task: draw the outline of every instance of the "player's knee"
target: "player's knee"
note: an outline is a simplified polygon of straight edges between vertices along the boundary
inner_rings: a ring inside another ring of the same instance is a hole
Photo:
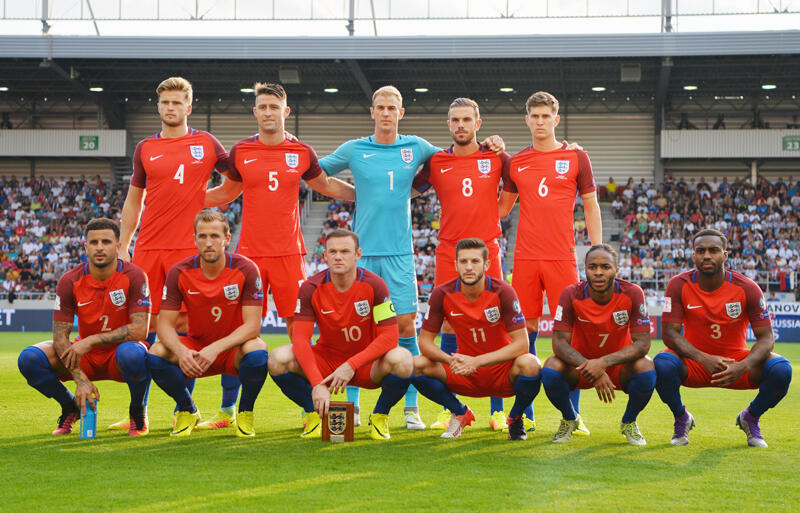
[[[290,365],[295,359],[295,357],[291,345],[284,345],[273,350],[268,359],[267,366],[269,374],[273,376],[283,374],[290,371]]]
[[[416,375],[425,375],[425,369],[431,365],[431,361],[423,355],[418,355],[413,357],[414,371]]]
[[[166,359],[169,357],[170,353],[166,347],[164,343],[159,343],[153,345],[149,348],[148,353],[158,357]]]
[[[763,376],[762,380],[770,380],[777,384],[785,385],[788,388],[792,378],[792,367],[789,361],[785,357],[779,356],[769,360],[765,363]]]
[[[242,350],[243,354],[247,354],[255,351],[262,350],[266,351],[267,349],[266,343],[259,337],[246,341],[242,346]]]
[[[143,345],[137,342],[122,342],[117,348],[115,352],[116,360],[119,365],[123,370],[128,368],[139,367],[145,363],[147,351]]]
[[[555,355],[551,355],[545,362],[543,368],[551,369],[559,372],[563,372],[566,368],[564,362]]]
[[[653,360],[653,364],[659,379],[672,379],[680,376],[682,365],[679,358],[671,352],[662,352],[657,354]]]
[[[410,351],[404,348],[396,347],[391,350],[385,355],[386,361],[389,364],[391,373],[401,377],[408,377],[412,375],[414,368],[414,361]]]
[[[519,374],[530,377],[539,374],[542,368],[539,359],[534,355],[530,353],[527,353],[516,357],[514,364],[519,370]]]
[[[652,360],[647,356],[641,358],[632,362],[633,369],[635,373],[640,373],[655,370],[655,366]]]
[[[537,318],[534,318],[530,319],[526,319],[526,327],[528,332],[530,333],[539,331],[539,319]]]
[[[49,361],[44,352],[40,348],[33,346],[29,346],[22,350],[18,358],[18,367],[22,375],[30,382],[36,376],[41,373],[42,369],[49,367]]]

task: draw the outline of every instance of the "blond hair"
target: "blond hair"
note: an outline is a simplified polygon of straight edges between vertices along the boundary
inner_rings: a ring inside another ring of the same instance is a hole
[[[161,82],[156,89],[157,94],[160,98],[161,93],[165,91],[180,91],[185,93],[187,103],[191,103],[193,98],[193,92],[191,83],[186,79],[182,77],[170,77]]]
[[[387,85],[382,87],[381,87],[374,92],[372,98],[373,104],[378,96],[392,96],[397,97],[402,107],[403,98],[399,90],[395,86],[391,85]]]
[[[558,114],[559,106],[558,100],[550,93],[543,91],[539,91],[532,94],[526,101],[526,112],[529,113],[531,108],[537,106],[549,106],[554,114]]]
[[[199,223],[209,223],[217,221],[221,222],[223,224],[224,234],[227,235],[230,233],[230,226],[227,218],[219,210],[203,209],[196,215],[194,223],[195,233],[197,232],[197,227]]]

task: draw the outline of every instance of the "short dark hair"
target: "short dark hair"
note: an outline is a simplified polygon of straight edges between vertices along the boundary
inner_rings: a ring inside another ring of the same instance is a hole
[[[723,243],[723,250],[727,250],[728,242],[727,238],[721,231],[714,229],[705,229],[696,233],[692,238],[692,242],[693,246],[699,237],[708,236],[713,236],[717,237],[721,239]]]
[[[197,226],[199,222],[207,223],[217,221],[221,222],[223,225],[224,234],[227,235],[230,233],[230,225],[227,217],[219,211],[210,209],[203,209],[196,215],[194,223],[194,231],[197,232]]]
[[[475,114],[475,116],[478,120],[480,117],[479,107],[476,101],[469,98],[464,97],[460,97],[453,100],[449,107],[449,111],[457,107],[473,107]]]
[[[87,236],[89,231],[98,230],[104,230],[109,229],[113,231],[117,240],[119,240],[120,234],[120,229],[119,224],[115,221],[104,217],[99,218],[95,218],[89,221],[86,225],[84,231],[84,235]]]
[[[327,248],[327,243],[329,239],[336,238],[343,238],[348,237],[352,239],[355,243],[355,249],[358,250],[359,246],[359,238],[357,234],[349,230],[340,228],[332,230],[325,238],[325,245]]]
[[[253,85],[254,95],[256,98],[261,95],[272,95],[285,100],[287,97],[285,90],[280,84],[270,83],[265,83],[257,82]]]
[[[589,255],[593,252],[602,250],[608,252],[612,257],[614,264],[618,266],[618,253],[613,247],[608,244],[603,243],[603,244],[592,245],[589,249],[585,255],[584,259],[584,263],[588,259]]]
[[[531,108],[535,106],[549,106],[554,114],[558,114],[559,108],[559,101],[551,94],[544,91],[538,91],[529,96],[526,102],[526,113],[529,113]]]
[[[479,238],[473,237],[459,240],[456,246],[456,260],[458,257],[458,252],[462,250],[473,249],[480,249],[484,261],[488,260],[488,249],[484,241]]]

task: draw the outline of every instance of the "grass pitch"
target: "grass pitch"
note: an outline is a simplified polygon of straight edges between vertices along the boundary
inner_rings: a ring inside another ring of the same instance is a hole
[[[440,431],[405,431],[401,404],[391,412],[391,441],[380,443],[367,438],[366,418],[377,397],[377,391],[362,391],[363,426],[357,429],[354,444],[332,444],[300,439],[300,412],[269,378],[256,404],[256,439],[238,439],[230,429],[213,432],[195,432],[189,439],[169,439],[173,402],[154,384],[150,398],[150,436],[132,440],[126,433],[101,431],[96,440],[80,440],[77,434],[51,437],[60,408],[27,385],[15,366],[18,353],[25,346],[50,337],[43,333],[4,333],[0,335],[0,510],[6,513],[61,510],[95,512],[312,511],[338,512],[351,511],[673,511],[797,511],[800,503],[800,433],[795,414],[800,406],[800,377],[797,373],[786,399],[763,417],[762,428],[770,447],[765,450],[747,448],[744,434],[733,425],[735,417],[755,395],[753,391],[684,390],[684,399],[697,421],[689,447],[669,447],[673,418],[656,394],[638,420],[649,445],[640,448],[627,445],[618,427],[627,397],[620,392],[612,405],[603,405],[592,390],[582,392],[581,410],[593,435],[558,446],[550,442],[560,417],[541,391],[535,402],[537,429],[526,442],[511,442],[488,428],[488,399],[467,399],[479,419],[457,440],[439,440]],[[98,426],[110,424],[127,416],[128,390],[124,384],[101,381]],[[219,378],[198,379],[195,396],[200,411],[209,416],[220,406]],[[798,368],[800,344],[782,343],[775,348]],[[423,420],[432,423],[439,407],[419,396]],[[267,337],[271,347],[287,342],[284,336]],[[548,338],[539,342],[544,358],[550,353]],[[654,342],[651,357],[663,346]]]

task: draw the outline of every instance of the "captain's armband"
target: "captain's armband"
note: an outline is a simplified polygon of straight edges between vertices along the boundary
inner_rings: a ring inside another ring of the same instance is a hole
[[[390,298],[385,301],[385,302],[375,306],[373,309],[373,317],[376,324],[396,316],[396,312],[393,304]]]

